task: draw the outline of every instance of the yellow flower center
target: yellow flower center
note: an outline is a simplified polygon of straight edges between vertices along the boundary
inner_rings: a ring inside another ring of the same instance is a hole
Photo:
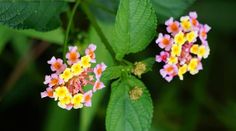
[[[85,56],[81,58],[81,63],[83,67],[87,68],[91,66],[90,62],[91,60],[90,56],[88,55]]]
[[[193,42],[196,38],[197,37],[196,33],[193,31],[191,32],[186,35],[186,39],[190,42]]]
[[[83,94],[79,93],[75,95],[72,99],[72,104],[74,104],[74,108],[77,109],[78,108],[82,108],[83,107],[83,103],[82,105],[83,101],[84,103]]]
[[[172,56],[168,59],[168,63],[171,64],[176,64],[178,62],[178,58],[174,56]]]
[[[64,73],[60,75],[61,80],[62,79],[66,82],[73,77],[72,73],[70,68],[66,68],[64,72],[62,72]]]
[[[175,43],[179,45],[183,45],[185,42],[186,41],[184,36],[183,32],[179,32],[179,33],[175,35],[174,39]]]
[[[191,74],[196,74],[198,72],[197,68],[198,64],[198,60],[196,58],[192,58],[194,59],[191,59],[189,65],[188,66],[188,70],[189,70]]]
[[[194,54],[198,54],[199,46],[200,45],[195,44],[191,47],[190,52]]]
[[[171,51],[171,55],[174,56],[180,56],[181,52],[181,46],[180,46],[176,44],[175,43],[172,47]]]
[[[72,96],[70,94],[66,94],[68,95],[64,95],[66,96],[62,98],[59,98],[60,103],[63,104],[70,104],[71,102]]]
[[[205,46],[201,46],[200,45],[199,50],[197,54],[199,57],[203,57],[206,53],[206,49]]]
[[[191,24],[189,20],[185,20],[181,22],[181,26],[182,26],[184,30],[190,30],[191,26]]]
[[[58,98],[59,96],[59,99],[63,98],[69,93],[67,88],[64,86],[56,88],[55,93],[55,98]]]
[[[74,64],[71,68],[73,75],[78,75],[83,72],[83,69],[81,63],[78,63]]]

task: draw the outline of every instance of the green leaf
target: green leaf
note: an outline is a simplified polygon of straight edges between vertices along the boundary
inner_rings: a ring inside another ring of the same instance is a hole
[[[121,75],[123,70],[124,71],[128,71],[132,70],[127,66],[124,66],[118,65],[120,66],[115,66],[107,67],[107,68],[104,72],[102,76],[101,80],[105,82],[103,83],[107,83],[109,80],[118,79]]]
[[[152,71],[152,68],[155,62],[155,59],[151,57],[152,58],[147,58],[147,59],[140,61],[146,65],[146,68],[145,73],[149,71]]]
[[[185,10],[195,2],[195,0],[152,0],[153,6],[156,11],[158,18],[159,21],[160,19],[160,22],[163,22],[170,17],[172,17],[176,18],[183,14]]]
[[[19,33],[24,34],[24,35],[35,38],[46,41],[52,43],[58,44],[61,45],[63,44],[64,36],[62,28],[60,28],[46,32],[41,32],[33,30],[20,30],[15,32]]]
[[[108,23],[114,23],[115,19],[115,17],[119,3],[119,0],[91,0],[89,1],[88,1],[90,8],[90,9],[96,17],[98,19],[103,22]]]
[[[138,52],[144,49],[150,42],[153,38],[155,34],[156,24],[157,24],[155,12],[150,1],[151,0],[121,0],[120,3],[116,18],[114,33],[112,45],[114,49],[117,54],[116,55],[117,59],[119,60],[123,58],[125,54],[134,53]]]
[[[152,101],[149,93],[144,84],[139,80],[132,76],[128,78],[123,80],[119,80],[115,81],[112,85],[112,90],[110,99],[107,111],[106,120],[106,127],[107,131],[148,131],[151,125],[153,109]]]
[[[60,26],[60,23],[59,14],[64,10],[65,6],[65,2],[61,1],[53,0],[48,1],[42,0],[39,0],[35,1],[7,1],[1,2],[0,7],[0,24],[8,25],[10,27],[18,29],[34,29],[40,31],[46,31],[54,29]]]

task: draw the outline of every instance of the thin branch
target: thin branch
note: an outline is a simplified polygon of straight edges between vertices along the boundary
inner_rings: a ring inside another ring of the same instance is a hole
[[[30,62],[31,62],[39,57],[49,46],[49,44],[45,42],[42,42],[39,44],[34,48],[28,52],[26,52],[26,54],[20,58],[18,62],[15,67],[11,73],[9,77],[3,86],[3,89],[0,95],[0,102],[4,96],[10,91],[20,77],[24,72],[27,67],[29,66]]]
[[[114,60],[116,60],[115,55],[115,53],[112,47],[111,46],[111,45],[104,34],[95,18],[88,8],[87,4],[83,3],[82,6],[82,8],[84,12],[87,16],[91,23],[95,29],[101,40],[104,44],[105,46],[112,56]]]
[[[74,6],[71,14],[69,19],[68,26],[67,27],[65,36],[64,41],[63,57],[63,59],[66,63],[65,53],[66,54],[68,47],[67,48],[68,44],[68,39],[72,24],[73,20],[77,7],[78,7],[81,0],[77,0],[75,5]]]

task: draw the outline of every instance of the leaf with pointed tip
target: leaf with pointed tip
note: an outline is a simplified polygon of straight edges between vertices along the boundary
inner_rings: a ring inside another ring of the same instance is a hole
[[[136,78],[132,76],[128,77],[130,78],[124,79],[120,79],[116,81],[112,84],[112,90],[110,99],[109,104],[107,109],[106,122],[106,127],[107,131],[148,131],[151,125],[153,109],[152,101],[149,93],[145,86],[141,81]],[[136,94],[134,98],[131,96],[135,95]]]
[[[107,68],[104,72],[101,79],[103,81],[104,81],[107,85],[108,81],[112,80],[117,79],[121,76],[123,70],[124,71],[129,71],[132,69],[128,66],[124,66],[121,65],[117,66],[112,66]]]
[[[120,60],[124,57],[124,55],[131,53],[135,53],[143,50],[151,41],[155,35],[156,26],[157,22],[156,18],[155,11],[152,7],[152,3],[148,0],[120,0],[120,3],[116,18],[114,30],[113,40],[112,45],[116,53],[116,57],[119,61]]]
[[[146,66],[146,68],[145,73],[149,71],[152,71],[152,68],[155,62],[155,59],[151,57],[146,59],[145,59],[140,62],[143,62]]]

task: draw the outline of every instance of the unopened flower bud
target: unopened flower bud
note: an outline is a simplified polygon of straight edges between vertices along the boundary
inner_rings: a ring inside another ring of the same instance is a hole
[[[131,100],[137,100],[142,96],[143,92],[142,88],[135,86],[137,87],[135,87],[129,91],[129,96]]]
[[[142,62],[135,62],[134,67],[132,71],[132,73],[140,78],[143,73],[145,73],[146,69],[146,65]]]

